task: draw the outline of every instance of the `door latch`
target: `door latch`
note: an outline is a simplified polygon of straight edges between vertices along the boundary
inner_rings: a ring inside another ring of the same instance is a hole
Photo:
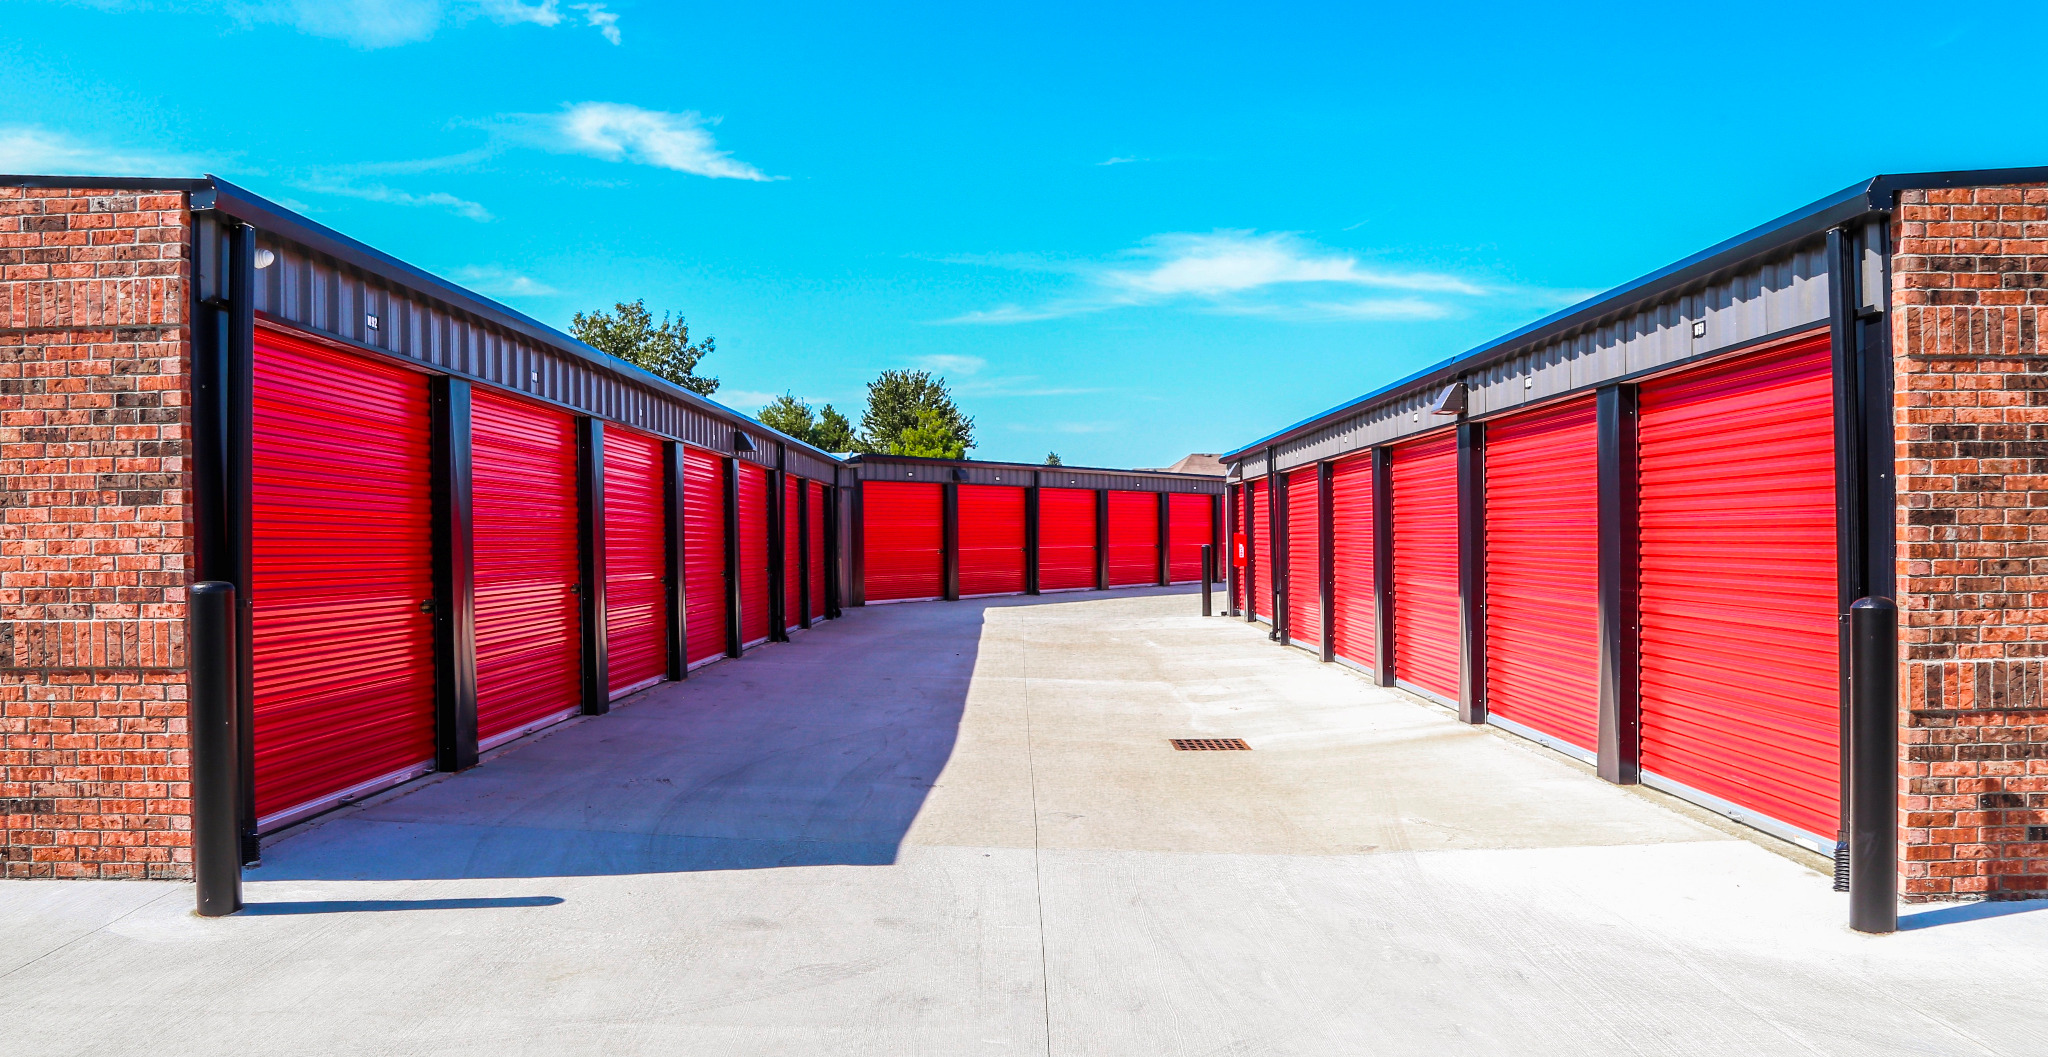
[[[431,614],[435,612],[435,604],[434,599],[430,598],[421,601],[418,607],[420,612],[427,614]]]

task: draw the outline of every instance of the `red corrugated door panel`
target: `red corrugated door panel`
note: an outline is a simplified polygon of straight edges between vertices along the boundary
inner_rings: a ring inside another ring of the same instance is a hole
[[[771,631],[769,566],[768,470],[741,459],[736,463],[739,473],[738,531],[741,590],[741,626],[743,646],[753,646],[768,639]]]
[[[1286,506],[1288,590],[1288,634],[1291,641],[1319,649],[1321,637],[1321,610],[1319,594],[1320,548],[1317,469],[1310,468],[1289,473],[1286,478]]]
[[[432,617],[421,605],[433,596],[428,388],[423,375],[259,331],[254,363],[252,500],[255,792],[259,819],[287,817],[351,789],[430,765],[434,752],[435,667]]]
[[[1043,591],[1093,588],[1096,584],[1096,494],[1093,490],[1053,488],[1041,488],[1039,500],[1039,589]]]
[[[793,630],[801,627],[802,603],[800,595],[803,571],[801,494],[804,480],[794,476],[785,476],[783,493],[784,555],[784,610],[785,630]]]
[[[1368,669],[1376,664],[1374,555],[1375,541],[1372,459],[1369,453],[1335,462],[1332,469],[1332,637],[1335,656]]]
[[[942,485],[935,483],[867,481],[862,486],[865,598],[870,602],[931,599],[944,595]]]
[[[1111,587],[1157,584],[1158,511],[1156,494],[1148,492],[1110,491],[1109,496],[1109,583]]]
[[[1457,452],[1455,431],[1447,431],[1431,439],[1395,448],[1391,454],[1395,663],[1396,678],[1452,701],[1459,699],[1459,622]]]
[[[1169,580],[1174,583],[1200,583],[1203,574],[1201,547],[1213,544],[1212,501],[1209,495],[1176,493],[1169,495]]]
[[[1242,610],[1244,603],[1244,569],[1235,565],[1235,537],[1244,530],[1245,490],[1241,485],[1235,487],[1232,493],[1235,503],[1226,509],[1226,517],[1231,523],[1225,540],[1226,550],[1223,560],[1228,567],[1235,569],[1236,575],[1229,578],[1233,609]]]
[[[580,706],[580,605],[573,588],[579,577],[576,421],[568,414],[478,388],[472,396],[473,541],[478,737],[483,742]]]
[[[1598,747],[1598,453],[1594,402],[1590,398],[1488,424],[1485,449],[1486,702],[1489,713],[1595,753]]]
[[[727,646],[728,587],[726,569],[724,458],[700,449],[686,447],[683,525],[683,550],[687,618],[686,651],[692,666],[724,656]]]
[[[809,531],[809,600],[810,616],[814,621],[823,618],[826,610],[825,595],[825,509],[826,497],[825,487],[814,481],[810,486],[808,515]]]
[[[1838,829],[1838,705],[1836,520],[1832,383],[1828,343],[1824,337],[1772,354],[1643,386],[1640,392],[1639,435],[1641,761],[1644,770],[1830,842]]]
[[[1025,587],[1025,488],[1012,486],[959,484],[958,490],[959,592],[963,596],[1021,593]]]
[[[1268,478],[1254,479],[1249,485],[1252,576],[1251,595],[1247,609],[1256,617],[1271,621],[1274,578],[1274,568],[1270,524],[1272,511],[1268,507]]]
[[[665,517],[663,444],[656,438],[612,425],[604,431],[605,596],[608,688],[613,697],[664,678],[668,669]]]

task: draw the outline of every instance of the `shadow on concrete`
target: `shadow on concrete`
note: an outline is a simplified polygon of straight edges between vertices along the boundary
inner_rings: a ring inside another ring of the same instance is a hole
[[[1963,922],[1993,918],[2048,909],[2048,900],[1988,901],[1950,906],[1900,915],[1897,925],[1900,931],[1922,929]]]
[[[762,647],[621,702],[609,715],[539,735],[470,770],[308,825],[269,844],[248,880],[520,878],[757,869],[796,866],[889,864],[952,752],[975,669],[985,614],[989,609],[1079,603],[1138,593],[1195,591],[1193,587],[870,606],[795,635],[795,642]]]
[[[238,912],[240,916],[271,916],[460,909],[485,909],[554,906],[566,902],[562,898],[551,896],[530,896],[526,897],[493,897],[398,900],[353,900],[283,901],[247,904]]]

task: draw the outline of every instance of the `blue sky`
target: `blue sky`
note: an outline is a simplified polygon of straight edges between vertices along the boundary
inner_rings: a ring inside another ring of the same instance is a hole
[[[782,390],[856,410],[864,382],[885,367],[925,367],[944,373],[980,429],[977,457],[1148,466],[1238,445],[1878,172],[2048,164],[2048,127],[2024,93],[2048,72],[2048,50],[2007,46],[2048,29],[2042,7],[2004,9],[1996,21],[1925,3],[1649,5],[1332,4],[718,5],[440,0],[274,3],[11,3],[0,2],[0,172],[216,173],[561,327],[576,310],[641,297],[717,338],[718,399],[747,411]]]

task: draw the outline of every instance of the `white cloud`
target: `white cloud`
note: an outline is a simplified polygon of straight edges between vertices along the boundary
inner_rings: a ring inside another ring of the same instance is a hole
[[[670,113],[617,103],[587,102],[571,105],[562,114],[527,120],[535,125],[529,138],[547,149],[657,167],[709,177],[762,181],[773,180],[752,166],[732,158],[728,152],[719,149],[705,126],[710,123],[694,112]]]
[[[384,203],[416,207],[442,208],[461,216],[481,222],[487,222],[495,218],[482,204],[444,192],[417,193],[396,189],[380,184],[358,185],[331,179],[314,179],[296,183],[301,189],[317,193],[337,195]]]
[[[1099,167],[1107,167],[1150,160],[1134,156],[1116,156],[1094,164]]]
[[[471,289],[489,296],[546,296],[558,293],[556,289],[525,275],[494,266],[469,266],[458,269],[452,273],[453,278]]]
[[[509,25],[521,23],[530,23],[551,28],[559,24],[562,18],[557,6],[557,0],[544,0],[537,4],[530,4],[517,0],[481,0],[481,8],[486,15],[500,24]]]
[[[743,412],[755,412],[781,395],[780,393],[737,390],[721,388],[716,395],[716,400],[725,406]]]
[[[536,3],[523,0],[287,0],[267,3],[233,0],[230,10],[244,22],[283,24],[310,35],[339,40],[360,48],[375,49],[421,42],[431,39],[444,25],[465,23],[481,16],[496,24],[554,27],[565,21],[557,0],[540,0]],[[586,25],[597,28],[602,36],[613,44],[619,44],[618,15],[605,10],[605,4],[582,4],[571,8],[584,12]]]
[[[973,375],[986,366],[986,361],[979,357],[942,354],[922,357],[918,363],[927,369],[957,375]]]
[[[601,35],[613,45],[621,44],[621,35],[617,25],[620,15],[606,11],[606,3],[572,5],[572,10],[582,11],[585,15],[587,25],[598,28]]]
[[[186,155],[88,143],[70,135],[33,126],[0,126],[0,172],[21,175],[85,175],[187,177],[200,176],[205,166],[200,160]]]

